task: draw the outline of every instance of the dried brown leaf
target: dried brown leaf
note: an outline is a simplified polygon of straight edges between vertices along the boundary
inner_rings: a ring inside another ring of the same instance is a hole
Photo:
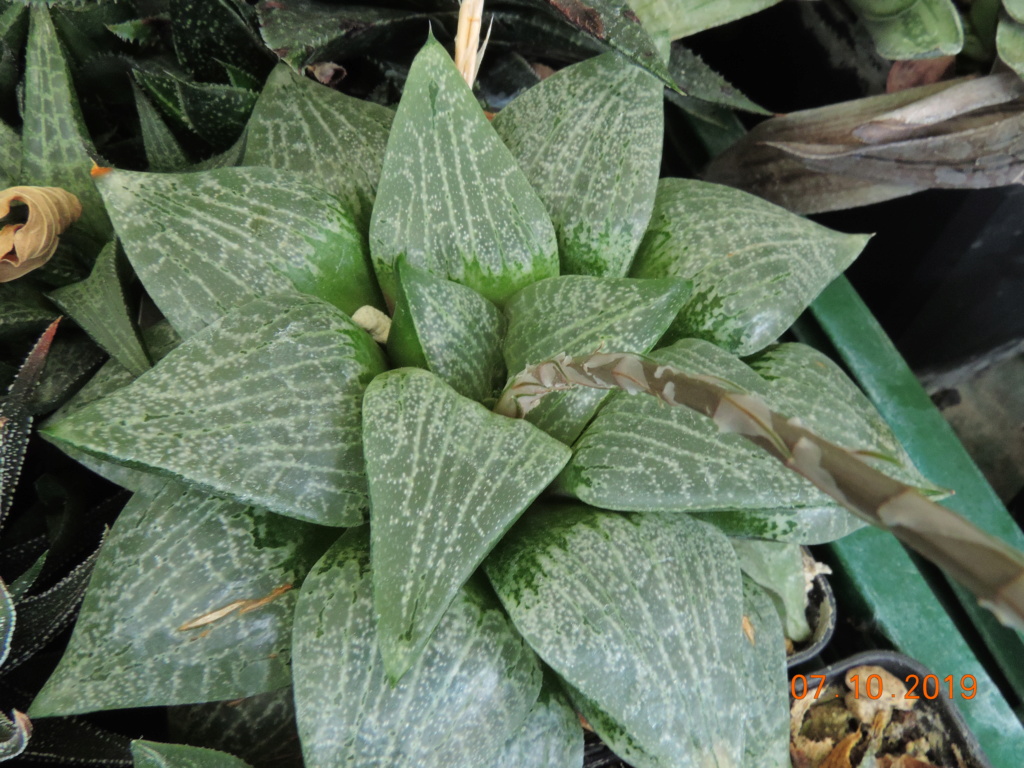
[[[0,194],[0,218],[8,216],[13,202],[23,202],[28,208],[27,220],[23,223],[7,224],[0,231],[0,282],[8,282],[44,265],[51,257],[57,248],[59,237],[70,225],[79,219],[82,213],[81,203],[76,196],[60,188],[48,187],[17,186],[6,189]]]
[[[838,743],[821,765],[821,768],[853,768],[850,756],[852,750],[860,741],[862,737],[861,731],[857,730],[848,735]]]

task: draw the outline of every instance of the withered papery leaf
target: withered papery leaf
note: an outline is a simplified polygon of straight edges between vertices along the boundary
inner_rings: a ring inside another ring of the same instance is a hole
[[[1024,83],[1012,72],[978,78],[949,81],[785,115],[763,122],[709,165],[705,178],[751,192],[798,213],[815,213],[875,203],[930,188],[985,188],[1020,183],[1024,174]]]
[[[59,237],[70,225],[79,219],[82,213],[81,203],[75,195],[57,187],[14,186],[0,192],[0,218],[9,215],[12,202],[23,202],[28,208],[27,220],[23,223],[7,224],[0,229],[0,282],[11,281],[45,264],[51,257],[57,248]]]

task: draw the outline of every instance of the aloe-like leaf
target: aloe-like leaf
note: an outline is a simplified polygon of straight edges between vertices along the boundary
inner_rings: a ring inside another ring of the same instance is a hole
[[[370,229],[371,254],[380,285],[389,301],[394,296],[396,260],[403,255],[414,265],[470,287],[499,304],[525,285],[559,273],[555,232],[543,204],[504,144],[500,141],[445,49],[431,38],[414,60],[389,138]]]
[[[227,168],[188,174],[163,174],[111,171],[97,180],[124,248],[147,291],[178,332],[187,337],[224,315],[228,310],[258,296],[297,290],[325,299],[350,314],[364,304],[380,304],[366,258],[364,242],[343,204],[319,188],[309,186],[300,174],[262,168]]]
[[[807,598],[807,584],[803,563],[803,554],[800,547],[794,544],[748,539],[732,539],[731,543],[738,556],[741,568],[745,574],[767,592],[782,621],[785,636],[797,643],[807,640],[812,633],[806,618]]]
[[[714,2],[705,2],[701,0],[629,0],[629,4],[640,18],[647,29],[653,34],[666,36],[671,41],[700,32],[758,12],[774,5],[781,0],[718,0]]]
[[[697,337],[713,342],[740,355],[752,354],[777,339],[825,286],[851,264],[867,242],[868,236],[837,233],[744,192],[696,180],[663,179],[659,184],[654,214],[631,271],[632,277],[681,277],[694,280],[694,293],[673,324],[669,339]]]
[[[388,109],[335,91],[298,74],[281,63],[270,74],[249,120],[243,165],[257,165],[306,173],[312,183],[329,191],[343,201],[354,217],[361,232],[367,232],[390,128],[394,113]]]
[[[680,86],[686,95],[683,104],[684,108],[692,107],[695,99],[723,107],[766,115],[771,113],[753,102],[724,79],[721,75],[706,64],[699,56],[680,44],[672,46],[669,67],[673,77]],[[707,114],[707,109],[699,110],[699,114]]]
[[[662,83],[613,52],[566,67],[516,98],[496,116],[493,125],[544,202],[554,224],[558,239],[562,273],[600,275],[618,277],[625,276],[651,216],[660,168],[663,131]]]
[[[495,398],[505,379],[505,369],[500,345],[505,331],[505,319],[496,307],[470,288],[446,280],[401,260],[398,270],[398,291],[393,322],[388,340],[388,354],[396,365],[426,367],[463,396],[479,401]]]
[[[168,709],[168,720],[171,739],[176,742],[223,751],[238,756],[256,768],[282,768],[301,767],[302,759],[295,718],[292,687],[288,687],[238,700],[179,706]]]
[[[23,281],[13,281],[0,284],[0,301],[5,309],[0,317],[0,337],[8,337],[33,332],[38,333],[57,317],[57,313],[53,307],[36,288]]]
[[[504,346],[504,354],[509,375],[514,375],[528,365],[560,353],[572,355],[589,354],[601,347],[617,351],[645,352],[651,349],[668,327],[688,296],[690,283],[683,279],[639,280],[624,278],[598,278],[590,276],[563,276],[532,284],[514,296],[505,309],[509,324]],[[592,390],[578,390],[548,395],[526,418],[563,442],[572,444],[608,393]]]
[[[0,666],[2,666],[10,651],[12,636],[16,620],[16,616],[14,603],[6,585],[0,580]]]
[[[175,744],[168,744],[143,740],[134,740],[130,745],[135,768],[249,768],[248,763],[232,755],[211,749]]]
[[[323,529],[214,498],[169,482],[157,494],[136,494],[118,518],[101,551],[74,633],[61,662],[30,708],[32,716],[50,716],[110,709],[187,703],[248,696],[290,684],[291,618],[298,586],[325,546]]]
[[[499,760],[494,763],[495,768],[579,768],[584,763],[584,735],[577,714],[562,694],[553,683],[546,681],[538,698],[519,733],[509,739]]]
[[[233,0],[170,0],[168,8],[171,22],[170,26],[174,47],[179,63],[198,80],[223,80],[224,72],[217,61],[231,62],[257,76],[265,76],[272,66],[272,57],[253,28],[239,11],[242,4]]]
[[[1002,16],[999,20],[996,33],[996,48],[1000,59],[1012,69],[1019,77],[1024,77],[1024,24],[1008,15]]]
[[[571,455],[566,447],[524,421],[498,415],[461,396],[434,375],[420,369],[401,369],[380,375],[368,386],[364,400],[364,447],[371,502],[374,603],[379,619],[379,642],[385,668],[396,681],[415,663],[446,609],[477,566],[526,507],[544,490]]]
[[[27,716],[18,710],[14,710],[10,719],[0,711],[0,762],[12,759],[20,755],[25,751],[32,733],[32,725]]]
[[[115,359],[136,376],[148,370],[150,362],[141,341],[138,330],[129,313],[123,285],[126,280],[123,258],[119,255],[117,241],[111,241],[100,252],[90,278],[58,289],[49,294],[49,298],[68,315]]]
[[[360,405],[365,384],[386,366],[378,346],[342,312],[317,299],[292,294],[253,301],[182,344],[135,382],[46,425],[43,432],[50,440],[109,460],[176,478],[211,492],[301,519],[329,525],[358,525],[367,502],[362,450]]]
[[[142,89],[133,82],[132,86],[137,111],[139,115],[141,132],[145,154],[150,170],[156,172],[172,172],[184,170],[189,163],[189,158],[157,109],[152,105]]]
[[[470,583],[459,593],[424,650],[423,656],[397,685],[386,674],[378,648],[367,532],[365,528],[348,531],[314,568],[304,583],[297,605],[294,632],[294,670],[296,711],[305,759],[309,768],[373,765],[411,765],[433,768],[494,765],[509,738],[520,730],[540,692],[542,674],[536,659],[497,604],[477,585]]]
[[[713,754],[721,765],[741,765],[744,731],[736,727],[748,713],[748,672],[743,660],[741,575],[735,555],[723,533],[683,515],[621,515],[575,505],[536,508],[519,523],[485,563],[486,572],[515,625],[542,659],[568,683],[570,697],[616,754],[639,768],[697,765]]]
[[[954,55],[960,52],[964,43],[964,34],[958,9],[951,0],[849,0],[849,4],[871,35],[879,55],[889,60],[902,60],[926,58],[942,55]]]
[[[21,178],[21,136],[12,128],[0,119],[0,175],[0,181],[5,187],[16,186]]]
[[[110,224],[102,202],[90,177],[94,151],[82,118],[69,71],[47,8],[34,5],[30,10],[31,23],[26,53],[25,94],[21,171],[23,182],[36,185],[60,187],[77,196],[81,202],[83,211],[79,225],[93,237],[105,242],[110,237]]]
[[[743,768],[791,768],[789,745],[789,700],[787,694],[788,675],[782,626],[771,600],[763,589],[746,577],[742,580],[745,624],[743,645],[747,662],[748,674],[745,696],[749,697],[750,706],[743,723],[745,733]]]

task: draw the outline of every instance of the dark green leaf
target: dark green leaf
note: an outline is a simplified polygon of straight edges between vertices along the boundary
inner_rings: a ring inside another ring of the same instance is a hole
[[[683,108],[695,106],[692,100],[697,99],[724,107],[765,115],[772,114],[753,102],[727,82],[722,76],[712,69],[697,55],[678,43],[672,47],[671,58],[669,67],[673,77],[686,94],[682,103]],[[698,107],[698,114],[707,113]]]
[[[545,208],[510,153],[494,131],[445,50],[432,38],[416,57],[390,134],[370,229],[370,244],[375,270],[386,299],[394,299],[396,261],[403,255],[414,265],[470,287],[499,304],[525,285],[558,273],[557,245],[554,230]]]
[[[5,187],[16,186],[21,178],[21,165],[22,143],[21,136],[12,128],[0,119],[0,181]]]
[[[172,132],[167,126],[157,110],[153,107],[148,98],[138,86],[133,83],[133,91],[140,120],[141,132],[146,158],[152,171],[159,172],[183,171],[189,163],[189,159]]]
[[[218,61],[229,62],[250,72],[257,77],[265,76],[272,66],[272,58],[253,29],[240,12],[240,3],[235,0],[170,0],[168,5],[174,48],[180,64],[197,80],[222,81],[226,73]]]
[[[448,610],[419,660],[396,685],[386,675],[377,646],[376,617],[373,605],[369,545],[365,528],[347,532],[313,569],[302,588],[296,610],[294,665],[296,710],[306,763],[309,768],[374,765],[404,765],[432,768],[495,765],[509,738],[520,731],[541,689],[541,671],[533,654],[491,597],[473,583],[464,588]]]
[[[242,760],[229,754],[209,749],[175,744],[167,744],[141,740],[134,740],[131,745],[135,768],[249,768],[248,764]]]
[[[11,641],[16,619],[14,604],[5,584],[0,580],[0,667],[6,660],[10,651]]]
[[[381,375],[368,386],[364,400],[364,446],[370,491],[374,578],[374,605],[379,618],[379,642],[385,668],[392,678],[398,680],[419,658],[436,626],[466,580],[518,516],[542,492],[569,458],[569,449],[526,422],[498,415],[459,395],[433,374],[419,369],[402,369]]]

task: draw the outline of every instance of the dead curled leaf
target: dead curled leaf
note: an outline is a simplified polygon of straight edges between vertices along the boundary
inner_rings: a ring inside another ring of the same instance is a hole
[[[28,208],[27,220],[23,223],[6,224],[0,231],[0,282],[8,282],[44,265],[52,256],[57,247],[60,235],[73,223],[79,219],[82,213],[81,203],[76,196],[60,188],[48,187],[16,186],[0,192],[0,218],[8,216],[13,202],[23,202]]]

